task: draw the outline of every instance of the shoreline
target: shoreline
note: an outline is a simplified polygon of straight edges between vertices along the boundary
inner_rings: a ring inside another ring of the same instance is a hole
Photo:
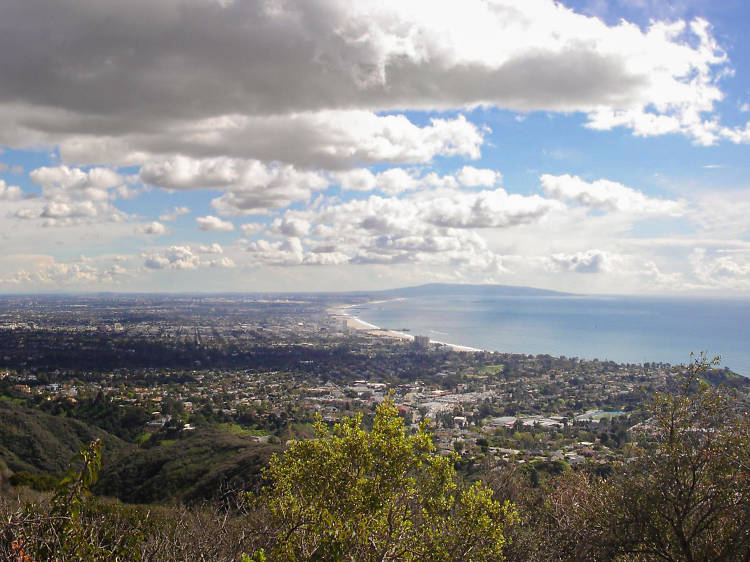
[[[528,334],[527,338],[517,337],[516,333],[510,333],[500,349],[496,345],[496,341],[479,331],[474,332],[470,326],[466,333],[456,330],[452,333],[435,330],[441,327],[443,312],[420,317],[420,306],[431,306],[418,300],[384,307],[391,313],[380,314],[375,304],[397,300],[411,300],[400,298],[329,306],[328,311],[340,320],[347,319],[350,328],[369,331],[378,336],[410,340],[417,334],[430,337],[430,342],[458,351],[491,353],[496,352],[530,355],[547,355],[593,361],[612,362],[620,365],[662,363],[675,366],[687,364],[690,350],[706,348],[706,342],[711,343],[710,349],[727,349],[716,368],[726,368],[744,378],[750,378],[750,356],[734,335],[724,344],[709,336],[703,344],[693,342],[696,338],[694,334],[685,332],[686,341],[678,340],[673,336],[656,342],[646,341],[642,334],[652,334],[649,330],[636,331],[632,326],[627,333],[630,339],[626,346],[614,338],[617,333],[616,324],[611,321],[625,314],[631,319],[646,318],[644,310],[628,308],[624,314],[628,300],[619,301],[604,316],[604,325],[599,329],[596,317],[588,318],[588,325],[582,326],[580,332],[585,335],[598,336],[591,341],[575,341],[564,332],[565,320],[569,324],[575,318],[569,311],[579,305],[561,307],[563,323],[559,326],[552,324],[550,333],[536,338],[536,332]],[[369,315],[371,310],[374,317],[381,316],[384,322],[412,328],[408,333],[396,330],[387,330],[361,318],[357,314]],[[454,334],[459,338],[473,335],[488,347],[481,348],[447,342]],[[707,305],[699,304],[693,309],[685,303],[684,310],[701,318]],[[657,310],[659,318],[675,309],[671,301]],[[528,327],[542,326],[540,319],[530,315]],[[518,305],[517,312],[523,313],[526,307]],[[552,338],[558,331],[561,335],[557,341]],[[676,323],[663,322],[667,327]],[[452,311],[446,310],[444,314],[449,316]],[[677,333],[682,334],[675,325]]]
[[[387,337],[404,340],[413,341],[416,335],[394,330],[387,330],[375,325],[345,311],[357,306],[383,303],[402,300],[406,300],[404,296],[398,298],[374,301],[358,304],[336,306],[328,309],[328,313],[335,317],[344,317],[347,321],[347,327],[357,331],[363,331],[376,336]],[[436,340],[430,339],[430,344],[435,344],[439,346],[445,346],[454,351],[478,353],[488,351],[482,349]]]

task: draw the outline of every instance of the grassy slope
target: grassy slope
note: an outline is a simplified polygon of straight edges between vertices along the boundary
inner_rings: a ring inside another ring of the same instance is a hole
[[[105,431],[77,420],[51,415],[4,400],[0,400],[0,456],[12,471],[18,471],[58,473],[65,471],[71,458],[78,452],[81,446],[95,439],[102,439],[106,451],[112,452],[122,449],[126,444],[121,440]]]
[[[128,503],[143,503],[179,501],[192,502],[217,496],[228,489],[249,488],[258,481],[260,473],[273,452],[280,450],[280,446],[257,442],[249,436],[213,429],[201,431],[173,442],[167,442],[151,448],[132,448],[119,451],[101,474],[100,481],[96,488],[97,493],[117,497]]]

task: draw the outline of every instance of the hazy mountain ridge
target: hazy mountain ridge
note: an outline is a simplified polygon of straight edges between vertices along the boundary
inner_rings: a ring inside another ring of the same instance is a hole
[[[553,296],[557,297],[568,296],[573,296],[573,294],[550,290],[522,286],[487,284],[454,284],[431,283],[421,285],[380,291],[376,294],[399,296],[431,296],[454,295],[489,296]]]

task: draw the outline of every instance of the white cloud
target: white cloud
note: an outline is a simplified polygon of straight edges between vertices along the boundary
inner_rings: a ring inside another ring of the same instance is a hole
[[[744,128],[740,127],[720,127],[717,129],[720,136],[734,143],[743,144],[750,143],[750,122],[748,122]]]
[[[275,235],[280,235],[290,237],[299,238],[308,234],[310,230],[310,223],[306,220],[291,216],[283,216],[285,217],[275,219],[269,226],[269,232]]]
[[[701,229],[701,238],[706,239],[710,238],[728,240],[746,239],[750,231],[750,225],[747,220],[750,215],[750,189],[736,189],[732,190],[711,191],[703,192],[696,195],[689,217],[691,221]]]
[[[29,175],[31,180],[42,188],[43,196],[49,199],[60,199],[72,197],[83,200],[98,201],[109,199],[108,189],[120,185],[124,182],[124,178],[116,172],[107,168],[95,167],[86,171],[79,168],[73,168],[66,166],[57,166],[55,167],[42,167],[31,171]]]
[[[441,176],[433,172],[422,174],[421,170],[398,168],[390,168],[376,174],[365,168],[359,168],[331,174],[334,180],[338,182],[345,191],[372,191],[377,190],[387,195],[395,195],[403,192],[429,188],[455,188],[460,186],[473,187],[493,187],[501,182],[503,176],[500,172],[489,169],[480,169],[470,166],[464,166],[458,172]]]
[[[212,260],[209,261],[207,265],[210,267],[221,268],[232,268],[236,267],[235,262],[230,258],[224,255],[223,257]]]
[[[217,243],[213,243],[210,245],[198,245],[196,250],[200,253],[207,254],[223,254],[224,251],[221,245]]]
[[[483,152],[515,142],[504,130],[493,136],[483,119],[499,124],[520,114],[531,127],[535,111],[578,116],[563,120],[601,130],[623,127],[640,136],[683,134],[697,143],[750,142],[750,126],[722,121],[721,108],[746,109],[737,99],[724,100],[723,81],[733,69],[703,20],[613,24],[577,13],[554,0],[398,0],[220,1],[8,0],[0,46],[0,145],[43,150],[56,164],[33,170],[29,178],[41,187],[41,197],[26,200],[20,188],[0,183],[4,225],[0,225],[0,255],[17,246],[89,250],[139,233],[158,235],[190,209],[164,204],[168,191],[213,190],[207,194],[169,193],[170,204],[190,203],[200,230],[229,232],[238,228],[247,239],[231,246],[184,244],[146,251],[128,263],[144,262],[147,269],[186,269],[274,264],[314,265],[371,264],[387,278],[403,264],[436,274],[486,280],[524,270],[593,284],[596,277],[642,277],[656,283],[681,282],[674,272],[679,260],[648,236],[656,231],[692,243],[704,235],[744,239],[748,237],[746,193],[737,191],[724,197],[703,197],[685,187],[677,200],[604,179],[586,180],[574,175],[543,175],[539,195],[516,195],[505,189],[500,171],[484,168]],[[743,256],[711,254],[703,257],[717,277],[742,274]],[[577,149],[564,146],[546,156],[574,158]],[[622,237],[643,235],[638,259],[628,254],[637,244]],[[70,226],[52,236],[39,226]],[[138,208],[143,217],[128,215],[115,207]],[[643,221],[646,217],[681,217],[682,221]],[[499,121],[493,107],[510,111]],[[54,21],[53,33],[38,22]],[[120,200],[141,195],[132,205]],[[501,158],[512,165],[512,152]]]
[[[200,264],[200,258],[192,252],[190,246],[185,246],[175,245],[168,248],[163,251],[144,255],[144,266],[149,269],[178,269],[189,270],[197,268]]]
[[[338,182],[343,190],[348,191],[359,191],[363,192],[372,191],[377,188],[377,182],[375,174],[368,169],[364,168],[359,168],[332,174],[334,179]]]
[[[124,184],[113,189],[110,196],[113,199],[123,199],[127,200],[132,199],[138,196],[141,192],[140,190],[131,188]]]
[[[577,176],[563,175],[557,176],[545,174],[540,177],[541,187],[548,195],[562,201],[568,201],[599,210],[646,215],[681,216],[684,211],[684,202],[649,197],[639,191],[616,182],[604,179],[600,179],[593,182],[586,182]]]
[[[126,220],[126,215],[113,207],[109,203],[100,201],[64,201],[54,200],[46,203],[41,200],[33,202],[33,206],[20,208],[12,215],[16,218],[27,220],[45,219],[41,223],[45,226],[56,226],[65,227],[96,222],[122,222]]]
[[[502,187],[492,191],[468,192],[455,192],[448,195],[432,197],[426,207],[423,216],[427,222],[440,226],[459,228],[492,228],[505,227],[536,222],[552,211],[564,209],[563,205],[556,201],[543,198],[537,195],[527,196],[508,194]]]
[[[302,245],[298,238],[289,238],[283,241],[278,241],[272,242],[265,240],[252,241],[248,246],[247,250],[257,262],[274,265],[299,265],[303,263],[304,257]]]
[[[165,213],[159,216],[159,220],[167,222],[171,222],[176,221],[179,216],[187,214],[191,212],[189,208],[185,206],[175,206],[172,210]]]
[[[47,255],[14,255],[9,257],[25,265],[7,277],[0,277],[0,286],[32,288],[48,287],[79,287],[83,285],[95,286],[100,284],[117,282],[121,277],[128,275],[127,271],[116,264],[108,264],[101,260],[97,263],[83,256],[79,259],[68,262],[58,262],[54,257]]]
[[[147,224],[142,225],[136,228],[136,232],[141,234],[152,235],[162,235],[167,233],[167,228],[162,224],[156,221],[154,221]]]
[[[292,163],[300,166],[331,168],[375,162],[408,163],[427,162],[439,154],[477,158],[482,134],[460,116],[417,127],[403,116],[383,112],[461,109],[484,105],[519,111],[584,112],[592,128],[628,127],[641,136],[679,131],[706,145],[720,138],[746,143],[739,129],[719,126],[714,105],[724,97],[718,82],[730,69],[705,20],[653,22],[645,29],[623,20],[614,25],[573,11],[552,0],[462,0],[413,0],[312,1],[300,3],[269,3],[263,0],[224,3],[195,0],[161,3],[157,8],[149,0],[82,2],[71,0],[10,1],[0,51],[14,55],[0,58],[0,122],[0,144],[17,147],[59,144],[63,161],[143,163],[155,155],[181,153],[197,157],[231,156]],[[50,34],[37,23],[52,17],[57,32]],[[86,68],[86,72],[60,72],[59,68]],[[55,52],[55,65],[48,64],[50,52]]]
[[[412,173],[400,168],[392,168],[380,173],[375,176],[375,186],[381,191],[387,194],[391,195],[406,191],[414,190],[421,186],[421,182]]]
[[[16,201],[21,199],[23,194],[21,189],[17,186],[10,186],[6,184],[7,183],[0,178],[0,201]]]
[[[141,168],[141,177],[144,182],[161,187],[172,189],[186,189],[217,188],[229,192],[213,200],[212,205],[220,214],[237,216],[257,211],[264,212],[269,208],[278,208],[286,206],[294,201],[308,200],[312,192],[324,189],[328,186],[328,180],[317,172],[299,171],[290,165],[268,165],[256,160],[241,160],[229,158],[194,159],[183,156],[176,156],[168,159],[150,162]]]
[[[44,226],[74,226],[99,222],[124,222],[128,216],[113,206],[108,200],[118,195],[117,190],[125,186],[125,178],[113,170],[106,168],[93,168],[86,170],[65,166],[40,167],[30,172],[29,178],[42,188],[42,196],[24,202],[24,206],[15,210],[13,216],[20,219],[31,220],[41,219]]]
[[[266,229],[266,225],[262,223],[253,222],[249,223],[241,224],[240,228],[243,234],[243,236],[248,237],[252,236],[261,232]]]
[[[456,174],[456,178],[460,184],[469,187],[493,187],[502,182],[502,173],[489,169],[478,169],[472,166],[465,166]]]
[[[419,127],[402,115],[378,115],[372,111],[356,110],[330,110],[313,113],[297,113],[290,115],[249,116],[239,114],[174,125],[173,136],[166,140],[150,134],[134,139],[126,139],[124,144],[116,141],[107,151],[113,155],[134,153],[136,145],[143,146],[152,154],[179,152],[198,159],[208,159],[209,167],[214,164],[209,158],[227,154],[240,162],[235,166],[241,168],[243,160],[285,161],[303,167],[344,168],[359,163],[389,162],[396,163],[428,162],[437,156],[462,156],[472,158],[479,157],[483,136],[476,126],[462,116],[452,119],[433,118],[428,125]],[[223,161],[213,181],[235,181],[231,177],[234,173],[225,169],[230,162]],[[145,160],[149,157],[145,153],[135,159]],[[72,151],[68,156],[76,158]],[[66,151],[64,143],[60,150]]]
[[[689,259],[693,274],[704,287],[713,288],[750,289],[750,251],[743,254],[724,254],[713,252],[709,253],[706,248],[699,247],[692,252]]]
[[[216,231],[229,232],[235,230],[234,224],[229,221],[226,221],[211,215],[207,215],[209,216],[195,218],[200,230],[207,231]]]
[[[236,265],[233,259],[225,255],[222,247],[215,243],[210,245],[200,245],[194,248],[189,245],[173,245],[155,252],[144,254],[142,256],[144,267],[148,270],[195,270],[199,268],[234,268]],[[201,254],[208,257],[201,257]]]
[[[356,263],[361,264],[394,264],[405,263],[465,268],[469,271],[503,271],[502,258],[491,250],[475,229],[504,229],[538,223],[550,212],[564,210],[562,203],[537,196],[510,195],[501,189],[466,193],[450,188],[415,192],[401,198],[372,196],[364,200],[324,203],[317,210],[289,211],[271,223],[269,233],[288,237],[283,241],[256,240],[248,245],[248,250],[257,262],[283,265]]]
[[[605,251],[593,249],[572,254],[555,254],[550,257],[550,262],[554,269],[565,271],[573,271],[579,273],[590,273],[592,274],[612,271],[616,262],[618,261],[617,257]]]

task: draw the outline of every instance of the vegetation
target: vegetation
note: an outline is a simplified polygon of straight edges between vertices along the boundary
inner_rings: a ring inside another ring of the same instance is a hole
[[[66,470],[68,460],[78,452],[81,447],[94,440],[100,439],[108,452],[115,452],[126,445],[120,439],[97,427],[78,420],[48,414],[7,401],[0,401],[0,456],[11,470],[35,473],[40,471],[59,475]]]
[[[657,394],[649,407],[653,416],[641,428],[640,447],[629,461],[617,466],[605,480],[593,471],[565,472],[534,496],[518,496],[524,518],[517,538],[526,552],[515,552],[515,559],[609,560],[614,559],[631,560],[730,561],[749,560],[750,553],[750,415],[741,409],[726,391],[710,387],[702,381],[707,364],[700,358],[688,368],[674,392]]]
[[[121,455],[100,473],[102,442],[96,439],[82,449],[69,473],[44,494],[22,487],[35,479],[0,462],[0,558],[17,561],[56,560],[444,560],[575,561],[601,560],[746,561],[750,558],[750,416],[729,388],[710,386],[709,364],[700,358],[676,376],[669,392],[659,393],[651,400],[643,422],[632,429],[624,460],[603,464],[591,462],[572,467],[563,460],[535,460],[525,464],[491,465],[472,471],[473,484],[455,469],[466,463],[456,455],[439,456],[425,423],[410,432],[390,399],[381,404],[368,424],[359,416],[329,426],[317,420],[314,439],[292,441],[282,454],[279,446],[254,442],[251,436],[215,430],[177,437],[175,442],[140,448],[130,461]],[[135,487],[133,501],[152,497],[156,490],[180,479],[194,482],[176,495],[186,502],[231,480],[244,489],[252,484],[232,476],[261,480],[260,467],[266,465],[263,482],[253,494],[224,492],[221,507],[136,506],[101,500],[90,493],[91,489],[112,493],[103,480],[119,475],[123,488],[141,480],[145,487]],[[612,418],[597,434],[614,440],[619,434],[619,422]],[[192,471],[189,465],[213,467],[210,472]],[[238,455],[248,459],[246,464],[233,463]],[[145,485],[150,479],[159,484],[147,491]]]
[[[272,457],[267,473],[270,485],[260,498],[260,503],[270,514],[275,542],[272,552],[275,559],[296,560],[484,560],[500,558],[505,541],[503,530],[516,521],[515,509],[507,502],[502,504],[492,499],[492,491],[479,483],[464,487],[458,480],[451,457],[439,457],[424,423],[415,434],[408,434],[393,402],[388,399],[379,406],[370,433],[361,428],[361,417],[356,417],[335,425],[331,433],[320,420],[316,426],[317,440],[299,441],[292,444],[283,456]]]
[[[156,446],[144,448],[131,448],[122,450],[104,470],[96,491],[104,495],[113,496],[129,503],[181,502],[193,503],[208,499],[215,499],[230,490],[250,489],[260,481],[260,472],[267,465],[272,453],[279,450],[280,446],[255,441],[252,437],[218,430],[204,430],[174,441],[167,440]]]

